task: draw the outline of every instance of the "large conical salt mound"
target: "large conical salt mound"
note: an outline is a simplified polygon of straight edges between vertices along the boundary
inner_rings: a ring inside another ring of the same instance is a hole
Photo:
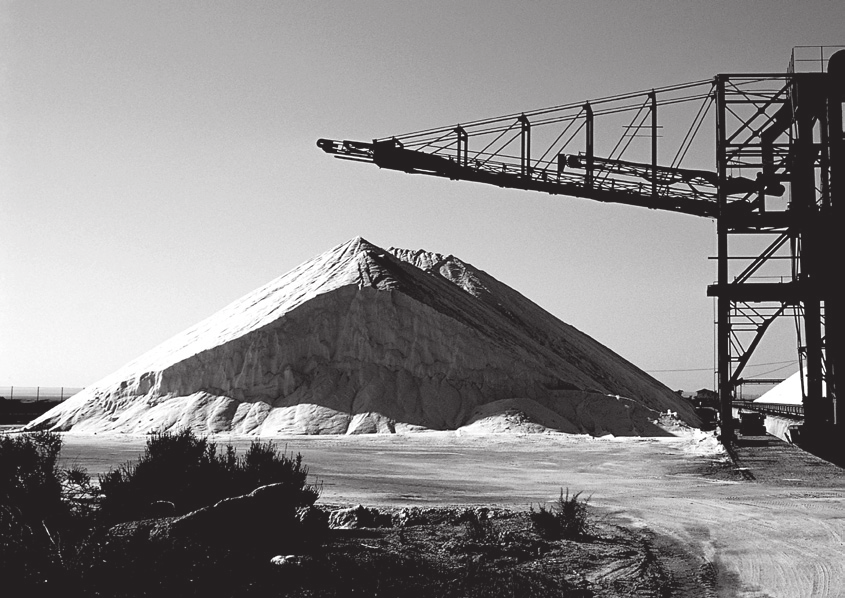
[[[665,435],[654,423],[659,412],[674,411],[687,422],[695,422],[692,408],[672,391],[602,345],[548,313],[506,285],[454,257],[421,251],[383,250],[358,237],[327,252],[253,292],[164,343],[30,423],[29,428],[94,433],[141,433],[189,426],[199,433],[227,433],[269,436],[291,434],[337,434],[459,429],[470,431],[557,431],[598,435]]]

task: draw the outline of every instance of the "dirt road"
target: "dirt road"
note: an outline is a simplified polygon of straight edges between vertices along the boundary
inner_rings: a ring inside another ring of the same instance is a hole
[[[810,457],[786,459],[792,452],[781,450],[775,468],[767,447],[740,448],[740,472],[712,449],[716,443],[701,437],[602,439],[561,435],[525,435],[458,436],[453,433],[430,433],[405,436],[297,437],[276,440],[290,452],[301,452],[313,475],[323,483],[322,503],[380,505],[500,505],[518,509],[556,498],[561,488],[583,492],[600,514],[630,527],[646,528],[663,537],[663,548],[671,554],[673,545],[683,545],[673,572],[690,590],[677,595],[725,597],[845,597],[845,477],[842,470]],[[67,435],[63,456],[96,474],[135,456],[143,447],[144,438],[108,439]],[[247,446],[250,440],[236,440],[235,446]]]

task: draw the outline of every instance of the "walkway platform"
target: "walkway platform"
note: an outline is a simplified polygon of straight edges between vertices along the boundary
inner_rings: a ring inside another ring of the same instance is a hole
[[[816,486],[825,488],[838,487],[845,488],[845,469],[812,454],[794,445],[770,435],[764,436],[740,436],[733,445],[733,455],[736,466],[745,479],[765,483],[811,487]]]

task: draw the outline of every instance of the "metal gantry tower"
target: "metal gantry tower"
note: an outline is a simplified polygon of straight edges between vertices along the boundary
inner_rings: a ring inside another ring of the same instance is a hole
[[[716,164],[720,185],[720,211],[717,220],[718,250],[717,283],[707,290],[717,301],[717,367],[722,420],[731,417],[730,409],[745,366],[770,324],[778,317],[792,316],[796,323],[805,420],[803,438],[821,452],[836,457],[842,457],[842,406],[837,404],[837,371],[844,372],[841,350],[842,299],[838,279],[842,271],[841,252],[835,239],[842,230],[843,179],[845,168],[842,118],[845,78],[845,52],[820,47],[795,49],[787,74],[723,75],[716,76]],[[732,212],[721,182],[734,173],[754,177],[759,187],[756,198],[750,198],[755,209],[743,214]],[[788,200],[775,206],[764,190],[777,186],[785,187]],[[747,246],[757,243],[760,249],[749,254]]]
[[[732,404],[739,386],[750,381],[742,374],[769,327],[777,318],[793,317],[798,333],[798,359],[805,374],[803,389],[806,437],[817,442],[822,450],[845,452],[845,407],[837,404],[837,370],[842,373],[842,297],[837,282],[841,268],[838,234],[843,230],[842,207],[845,190],[845,141],[843,137],[843,108],[845,80],[845,46],[796,47],[786,73],[721,74],[711,79],[558,106],[361,142],[320,139],[316,145],[339,158],[373,163],[387,169],[677,212],[714,219],[717,226],[717,280],[707,291],[717,302],[717,369],[722,438],[726,443],[734,438]],[[715,169],[693,169],[680,166],[710,113],[715,113]],[[663,151],[670,146],[676,149],[669,165],[658,164],[658,140]],[[686,133],[675,137],[662,122],[687,122]],[[617,140],[609,152],[596,151],[610,140]],[[606,134],[612,130],[623,132],[618,138]],[[686,116],[672,115],[683,108]],[[639,160],[627,157],[639,151]]]

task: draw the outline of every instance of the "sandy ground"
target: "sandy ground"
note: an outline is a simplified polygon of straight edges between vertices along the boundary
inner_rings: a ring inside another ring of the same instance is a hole
[[[630,527],[648,529],[685,547],[695,555],[699,587],[685,595],[755,597],[845,597],[845,474],[821,461],[787,460],[793,447],[779,446],[777,463],[789,461],[790,466],[776,467],[769,451],[740,455],[741,471],[726,461],[713,439],[698,431],[673,438],[598,439],[558,434],[469,436],[452,433],[343,437],[292,437],[273,440],[290,452],[302,454],[314,478],[323,484],[322,502],[330,504],[401,505],[479,505],[524,508],[556,498],[561,488],[584,493],[601,516]],[[64,459],[97,474],[138,455],[145,443],[144,437],[98,437],[65,435]],[[246,447],[251,440],[231,440],[238,447]],[[688,557],[678,568],[690,569]],[[218,439],[222,445],[231,439]]]

